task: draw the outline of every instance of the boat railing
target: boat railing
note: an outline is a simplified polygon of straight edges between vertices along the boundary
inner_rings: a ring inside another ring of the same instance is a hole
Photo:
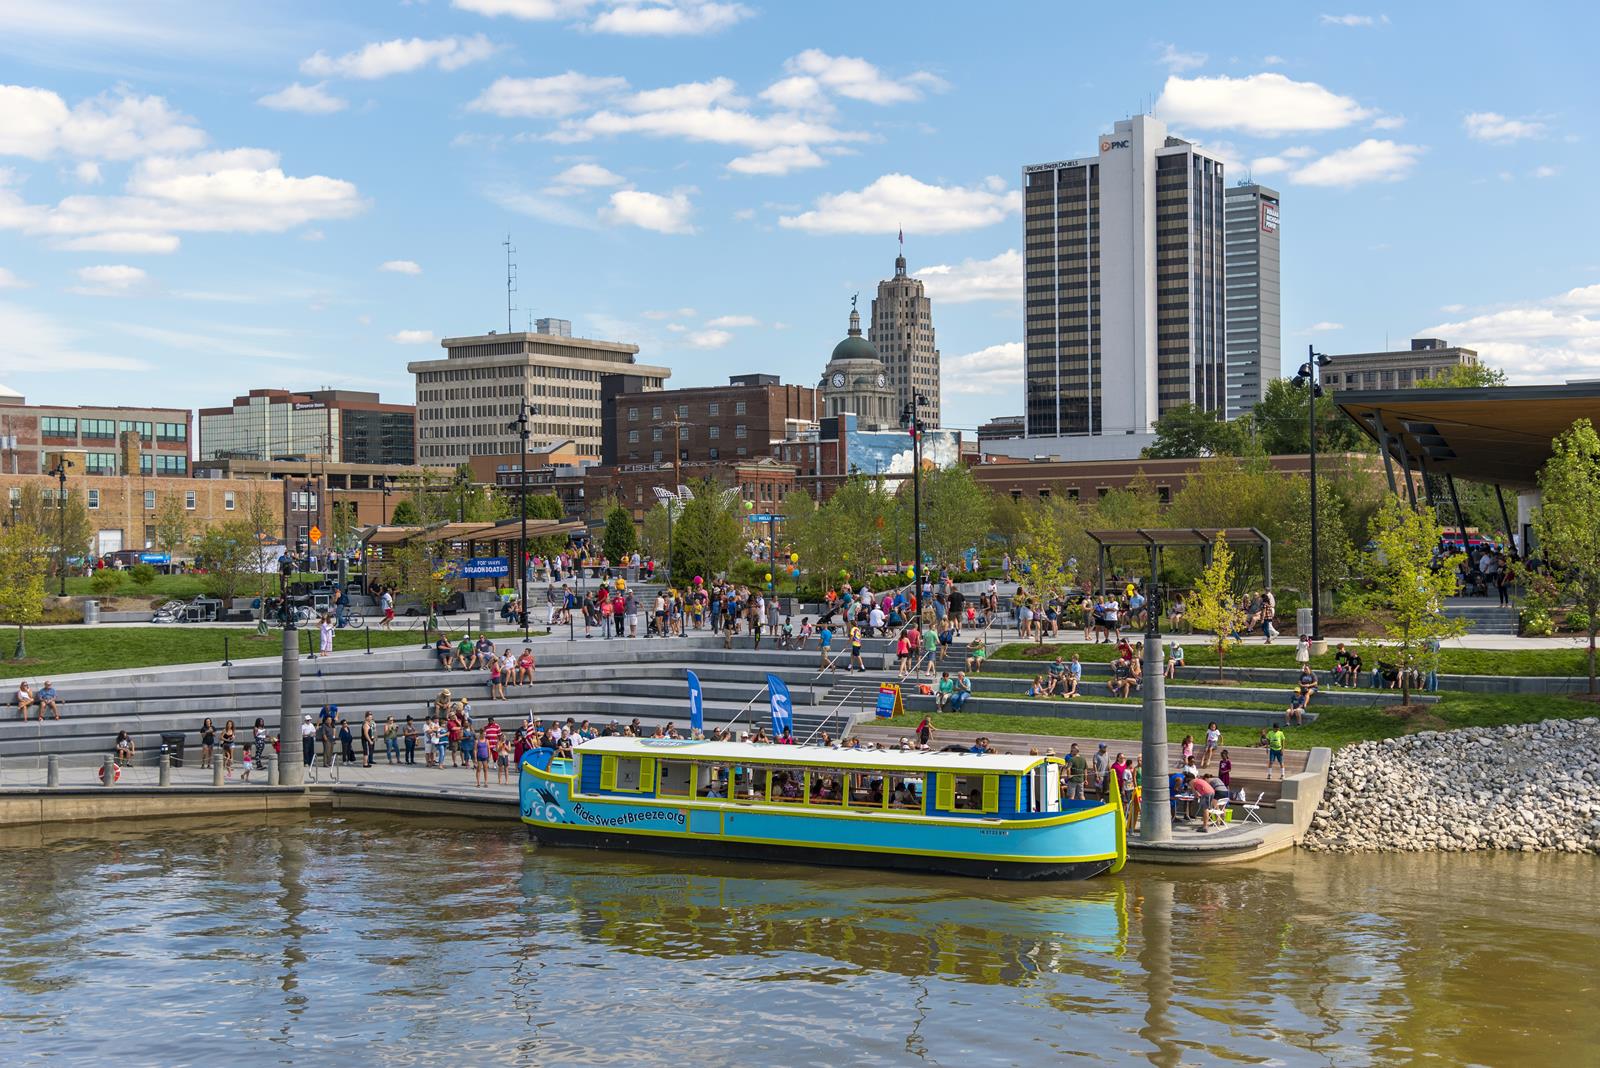
[[[805,739],[802,744],[809,745],[812,741],[832,720],[836,714],[860,692],[861,687],[852,687]]]

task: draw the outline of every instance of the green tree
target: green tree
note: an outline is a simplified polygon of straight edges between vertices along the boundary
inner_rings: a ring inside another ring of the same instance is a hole
[[[1155,424],[1156,439],[1141,453],[1146,458],[1169,459],[1202,457],[1223,454],[1238,455],[1249,450],[1250,444],[1246,421],[1226,421],[1217,413],[1211,412],[1192,404],[1182,404],[1162,414]]]
[[[16,658],[26,657],[25,626],[39,622],[43,617],[47,577],[50,566],[50,552],[53,541],[36,526],[17,522],[0,530],[0,620],[17,627]]]
[[[1303,454],[1309,452],[1309,391],[1288,379],[1274,379],[1268,386],[1262,399],[1252,410],[1251,421],[1258,447],[1268,455]],[[1325,394],[1316,400],[1318,453],[1372,451],[1374,447],[1362,431],[1338,409],[1331,395]]]
[[[427,613],[431,625],[434,606],[447,601],[453,591],[447,565],[433,558],[432,546],[413,542],[391,548],[387,551],[379,569],[380,582],[395,591],[397,597],[407,597],[415,600]]]
[[[1237,641],[1234,637],[1246,624],[1247,618],[1235,595],[1234,555],[1227,541],[1225,532],[1219,532],[1212,547],[1212,560],[1199,575],[1187,604],[1187,617],[1196,630],[1213,634],[1212,646],[1218,657],[1218,679],[1223,678],[1223,664],[1227,650]]]
[[[1542,502],[1533,519],[1538,545],[1562,594],[1587,616],[1589,694],[1596,694],[1596,636],[1600,626],[1600,439],[1589,419],[1580,419],[1552,442],[1552,455],[1538,476]]]
[[[253,586],[257,595],[264,600],[274,591],[277,572],[277,542],[281,526],[281,518],[273,506],[273,494],[261,489],[252,488],[243,500],[235,538],[245,544],[244,554],[245,584]]]
[[[988,492],[980,485],[965,464],[950,468],[929,470],[923,473],[921,483],[922,550],[933,562],[934,567],[945,565],[954,569],[968,549],[979,548],[987,531],[991,510]],[[898,492],[902,498],[909,498],[912,490],[907,479]]]
[[[1507,377],[1504,371],[1481,363],[1452,365],[1446,372],[1415,382],[1417,388],[1459,389],[1501,387],[1507,385]]]
[[[140,562],[129,569],[129,576],[134,586],[140,590],[147,590],[154,583],[158,573],[154,565]]]
[[[640,547],[643,554],[658,561],[666,560],[669,550],[669,523],[666,506],[659,503],[647,513],[641,525],[640,538]]]
[[[45,538],[54,558],[53,571],[59,576],[73,559],[87,559],[91,553],[94,535],[85,504],[85,495],[71,483],[70,477],[65,500],[58,497],[56,487],[51,487],[47,496],[36,483],[24,485],[20,491],[17,513],[17,522],[32,528]]]
[[[1374,548],[1368,560],[1368,573],[1372,587],[1360,600],[1380,622],[1391,643],[1380,651],[1395,658],[1401,672],[1402,704],[1408,704],[1413,671],[1427,671],[1437,665],[1437,642],[1463,633],[1466,621],[1444,615],[1443,604],[1455,589],[1455,569],[1462,558],[1459,554],[1435,561],[1442,531],[1434,516],[1425,509],[1413,509],[1391,497],[1377,514],[1371,533]]]
[[[801,547],[802,559],[811,560],[829,584],[839,581],[845,571],[857,582],[872,575],[887,556],[887,534],[894,502],[873,479],[858,474],[850,476],[818,511],[811,547]],[[904,528],[910,530],[908,519]],[[906,544],[912,543],[908,534]]]
[[[631,514],[619,503],[613,502],[612,507],[606,512],[604,529],[602,537],[602,554],[615,564],[629,557],[637,546],[636,528]]]
[[[194,527],[189,510],[185,506],[185,501],[178,491],[163,494],[154,517],[154,532],[156,545],[164,552],[175,555],[187,551]]]
[[[989,544],[995,553],[1008,552],[1014,554],[1018,552],[1026,536],[1026,519],[1028,508],[1021,499],[1013,499],[1009,493],[991,493],[989,504]]]
[[[204,570],[202,585],[208,595],[219,599],[226,605],[254,584],[263,595],[265,591],[260,581],[260,548],[257,533],[247,520],[239,519],[206,530],[194,544],[195,562]]]
[[[123,585],[123,573],[111,567],[104,567],[96,570],[90,580],[90,585],[92,592],[101,597],[108,597]]]
[[[421,516],[414,501],[408,498],[399,500],[392,509],[390,523],[396,526],[421,526]]]
[[[712,479],[705,479],[689,486],[695,497],[681,504],[674,523],[672,573],[676,582],[681,584],[696,574],[707,578],[727,571],[745,535],[742,503],[736,492],[725,489]]]
[[[1065,595],[1070,577],[1066,567],[1068,525],[1063,519],[1060,506],[1052,498],[1023,512],[1023,532],[1016,554],[1019,562],[1028,566],[1024,587],[1036,600],[1033,607],[1041,612],[1047,602]]]

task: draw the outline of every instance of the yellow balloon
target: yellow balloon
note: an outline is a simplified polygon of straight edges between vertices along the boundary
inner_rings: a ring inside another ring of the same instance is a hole
[[[799,559],[798,553],[793,553],[793,551],[790,555],[790,559],[791,563],[797,563]]]
[[[768,582],[772,581],[772,574],[768,571],[764,576],[764,581]]]

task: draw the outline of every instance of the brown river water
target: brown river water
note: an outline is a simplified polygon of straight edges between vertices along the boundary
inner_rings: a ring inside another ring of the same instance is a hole
[[[985,1064],[1600,1065],[1600,924],[1593,911],[1600,866],[1595,857],[1285,855],[1251,867],[1192,869],[1137,867],[1087,883],[1032,885],[808,867],[679,860],[534,848],[514,825],[365,818],[148,822],[0,834],[0,1064],[599,1064],[612,1065]]]

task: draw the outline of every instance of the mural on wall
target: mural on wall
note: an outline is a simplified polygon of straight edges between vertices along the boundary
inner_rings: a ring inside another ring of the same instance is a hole
[[[846,455],[852,468],[864,475],[892,477],[911,475],[913,463],[913,445],[908,433],[902,430],[886,431],[849,430],[846,434]],[[960,463],[960,431],[944,429],[928,429],[922,434],[922,460],[924,470],[952,468]],[[888,486],[892,493],[900,479],[891,479]]]

